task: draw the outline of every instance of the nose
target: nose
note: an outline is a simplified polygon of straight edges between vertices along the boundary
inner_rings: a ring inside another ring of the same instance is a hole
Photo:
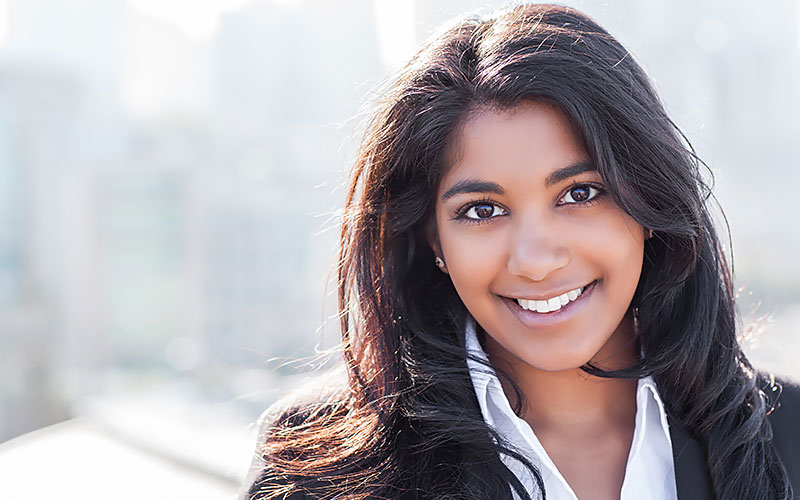
[[[547,224],[540,219],[535,228],[530,225],[521,225],[512,233],[507,264],[508,271],[514,275],[524,277],[536,281],[542,281],[548,277],[554,272],[565,267],[570,262],[570,253],[560,237],[558,228]]]

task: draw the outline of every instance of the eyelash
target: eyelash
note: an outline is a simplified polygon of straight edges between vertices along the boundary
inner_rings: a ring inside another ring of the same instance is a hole
[[[490,222],[497,216],[475,219],[466,217],[466,213],[474,207],[485,205],[489,205],[500,208],[506,212],[508,211],[489,198],[484,198],[472,201],[464,205],[457,210],[452,219],[461,222],[469,224],[481,224]],[[567,187],[563,194],[559,199],[559,201],[573,190],[579,187],[587,187],[595,189],[597,192],[593,197],[588,200],[570,203],[561,203],[556,206],[571,205],[582,208],[588,208],[599,202],[598,198],[602,197],[605,193],[605,189],[600,185],[593,183],[575,182]]]

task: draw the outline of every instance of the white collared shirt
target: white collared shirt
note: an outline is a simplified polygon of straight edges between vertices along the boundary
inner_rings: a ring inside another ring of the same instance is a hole
[[[639,379],[636,396],[637,409],[635,420],[635,428],[619,500],[677,500],[671,440],[666,414],[654,381],[651,377]],[[484,420],[509,442],[516,446],[539,470],[545,485],[548,500],[579,500],[544,449],[530,425],[513,412],[497,376],[494,371],[473,360],[468,359],[469,370]],[[541,498],[534,479],[519,462],[503,455],[501,459],[518,478],[533,498]],[[474,320],[470,317],[467,323],[465,338],[467,351],[488,362],[488,358],[477,338]]]

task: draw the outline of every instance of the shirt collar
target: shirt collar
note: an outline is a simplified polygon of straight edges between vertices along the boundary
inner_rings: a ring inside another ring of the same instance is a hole
[[[510,442],[526,442],[535,461],[542,465],[546,483],[559,482],[565,489],[569,488],[528,424],[513,412],[494,369],[491,364],[477,337],[475,320],[469,315],[465,330],[465,345],[468,355],[467,362],[472,382],[484,420]],[[634,436],[629,457],[628,472],[642,462],[650,464],[657,463],[662,470],[662,482],[651,488],[644,486],[649,491],[670,488],[670,492],[663,497],[640,496],[639,498],[674,498],[674,472],[671,453],[672,445],[666,412],[653,378],[649,376],[638,380],[636,396],[637,409]],[[525,474],[519,464],[504,460],[507,466],[519,476]],[[650,474],[650,481],[659,482],[658,474]],[[642,484],[637,484],[626,489],[642,488]],[[638,498],[635,494],[622,498]],[[636,481],[631,477],[630,484]]]

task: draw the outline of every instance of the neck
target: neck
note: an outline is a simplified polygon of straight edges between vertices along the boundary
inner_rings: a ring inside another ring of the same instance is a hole
[[[501,366],[515,381],[524,398],[521,417],[527,421],[537,432],[543,430],[575,428],[600,428],[610,425],[619,426],[632,424],[635,417],[637,380],[609,378],[603,378],[591,375],[578,368],[555,371],[545,371],[526,364],[514,366]],[[636,361],[632,316],[627,316],[620,328],[590,362],[594,365],[607,370],[626,368]],[[501,379],[501,383],[512,407],[516,407],[518,402],[515,392],[508,381]],[[488,349],[493,364],[498,361]]]

